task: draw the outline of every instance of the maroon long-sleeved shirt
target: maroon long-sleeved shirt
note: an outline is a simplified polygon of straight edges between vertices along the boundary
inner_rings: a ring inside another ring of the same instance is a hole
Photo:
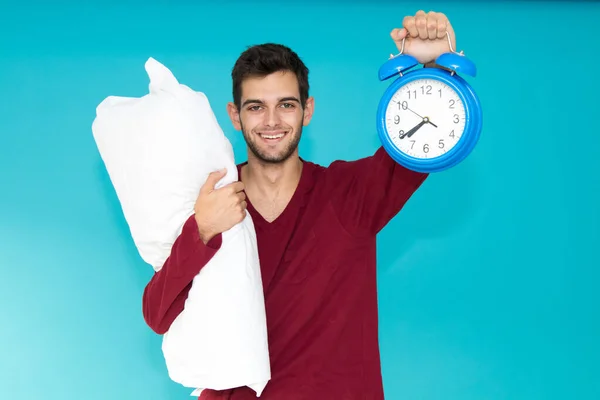
[[[264,290],[272,377],[261,396],[262,400],[379,400],[384,398],[378,339],[378,317],[376,279],[376,235],[403,206],[428,175],[401,168],[381,147],[373,156],[353,161],[337,161],[326,167],[305,161],[297,190],[283,213],[270,224],[248,203],[248,209],[255,224]],[[143,294],[143,314],[148,325],[157,333],[164,334],[182,309],[193,279],[218,250],[221,243],[221,235],[216,236],[206,245],[201,241],[195,219],[192,215],[186,223],[162,269],[153,276]],[[248,387],[223,391],[203,390],[200,400],[226,399],[231,400],[256,400],[256,394]]]

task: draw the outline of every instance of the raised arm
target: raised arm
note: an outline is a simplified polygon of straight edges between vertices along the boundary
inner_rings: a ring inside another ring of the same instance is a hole
[[[335,187],[333,199],[340,220],[350,232],[357,234],[377,234],[402,208],[429,175],[412,171],[405,168],[392,159],[381,146],[372,156],[353,161],[337,161],[331,164],[328,171],[330,183]]]
[[[158,334],[163,334],[167,332],[173,322],[182,311],[194,278],[212,258],[220,248],[222,239],[221,234],[243,220],[246,214],[246,204],[243,184],[239,182],[234,182],[219,189],[214,189],[217,182],[225,175],[224,171],[212,172],[201,189],[195,205],[195,214],[189,217],[183,226],[182,231],[174,243],[169,256],[160,270],[156,272],[144,290],[142,302],[143,316],[149,327]]]
[[[328,170],[330,182],[333,189],[332,199],[335,203],[339,218],[349,230],[357,234],[366,233],[377,233],[397,214],[426,178],[427,174],[414,172],[403,167],[393,160],[383,148],[379,148],[373,156],[350,162],[337,161],[333,163]],[[402,27],[393,29],[389,34],[399,50],[414,57],[426,67],[433,67],[438,56],[450,50],[448,37],[453,48],[457,48],[454,29],[445,14],[433,11],[427,12],[420,10],[414,15],[403,17]]]

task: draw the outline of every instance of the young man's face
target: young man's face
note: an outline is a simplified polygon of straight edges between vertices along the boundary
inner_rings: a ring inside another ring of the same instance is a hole
[[[236,129],[242,131],[248,146],[254,155],[263,162],[274,163],[283,162],[296,152],[302,131],[302,127],[309,124],[313,111],[313,99],[309,97],[303,111],[300,101],[300,95],[296,76],[290,72],[279,72],[263,77],[255,77],[244,80],[241,87],[241,106],[239,112],[231,102],[228,108],[229,114]]]

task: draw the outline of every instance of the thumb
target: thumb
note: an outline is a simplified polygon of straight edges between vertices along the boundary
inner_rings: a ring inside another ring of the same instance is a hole
[[[219,180],[225,176],[227,172],[227,168],[223,168],[223,169],[211,172],[208,176],[203,186],[202,187],[201,191],[205,192],[209,192],[214,190],[216,185],[219,181]]]

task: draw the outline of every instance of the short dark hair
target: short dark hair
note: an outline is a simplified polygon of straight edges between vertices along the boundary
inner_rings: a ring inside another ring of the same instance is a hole
[[[272,43],[264,43],[266,44],[255,45],[248,48],[243,52],[237,60],[232,70],[233,98],[234,103],[239,110],[241,99],[241,85],[244,79],[251,77],[263,77],[276,72],[287,71],[294,73],[297,79],[299,87],[301,105],[304,107],[308,97],[309,89],[308,76],[309,70],[297,54],[288,47],[280,44]]]

